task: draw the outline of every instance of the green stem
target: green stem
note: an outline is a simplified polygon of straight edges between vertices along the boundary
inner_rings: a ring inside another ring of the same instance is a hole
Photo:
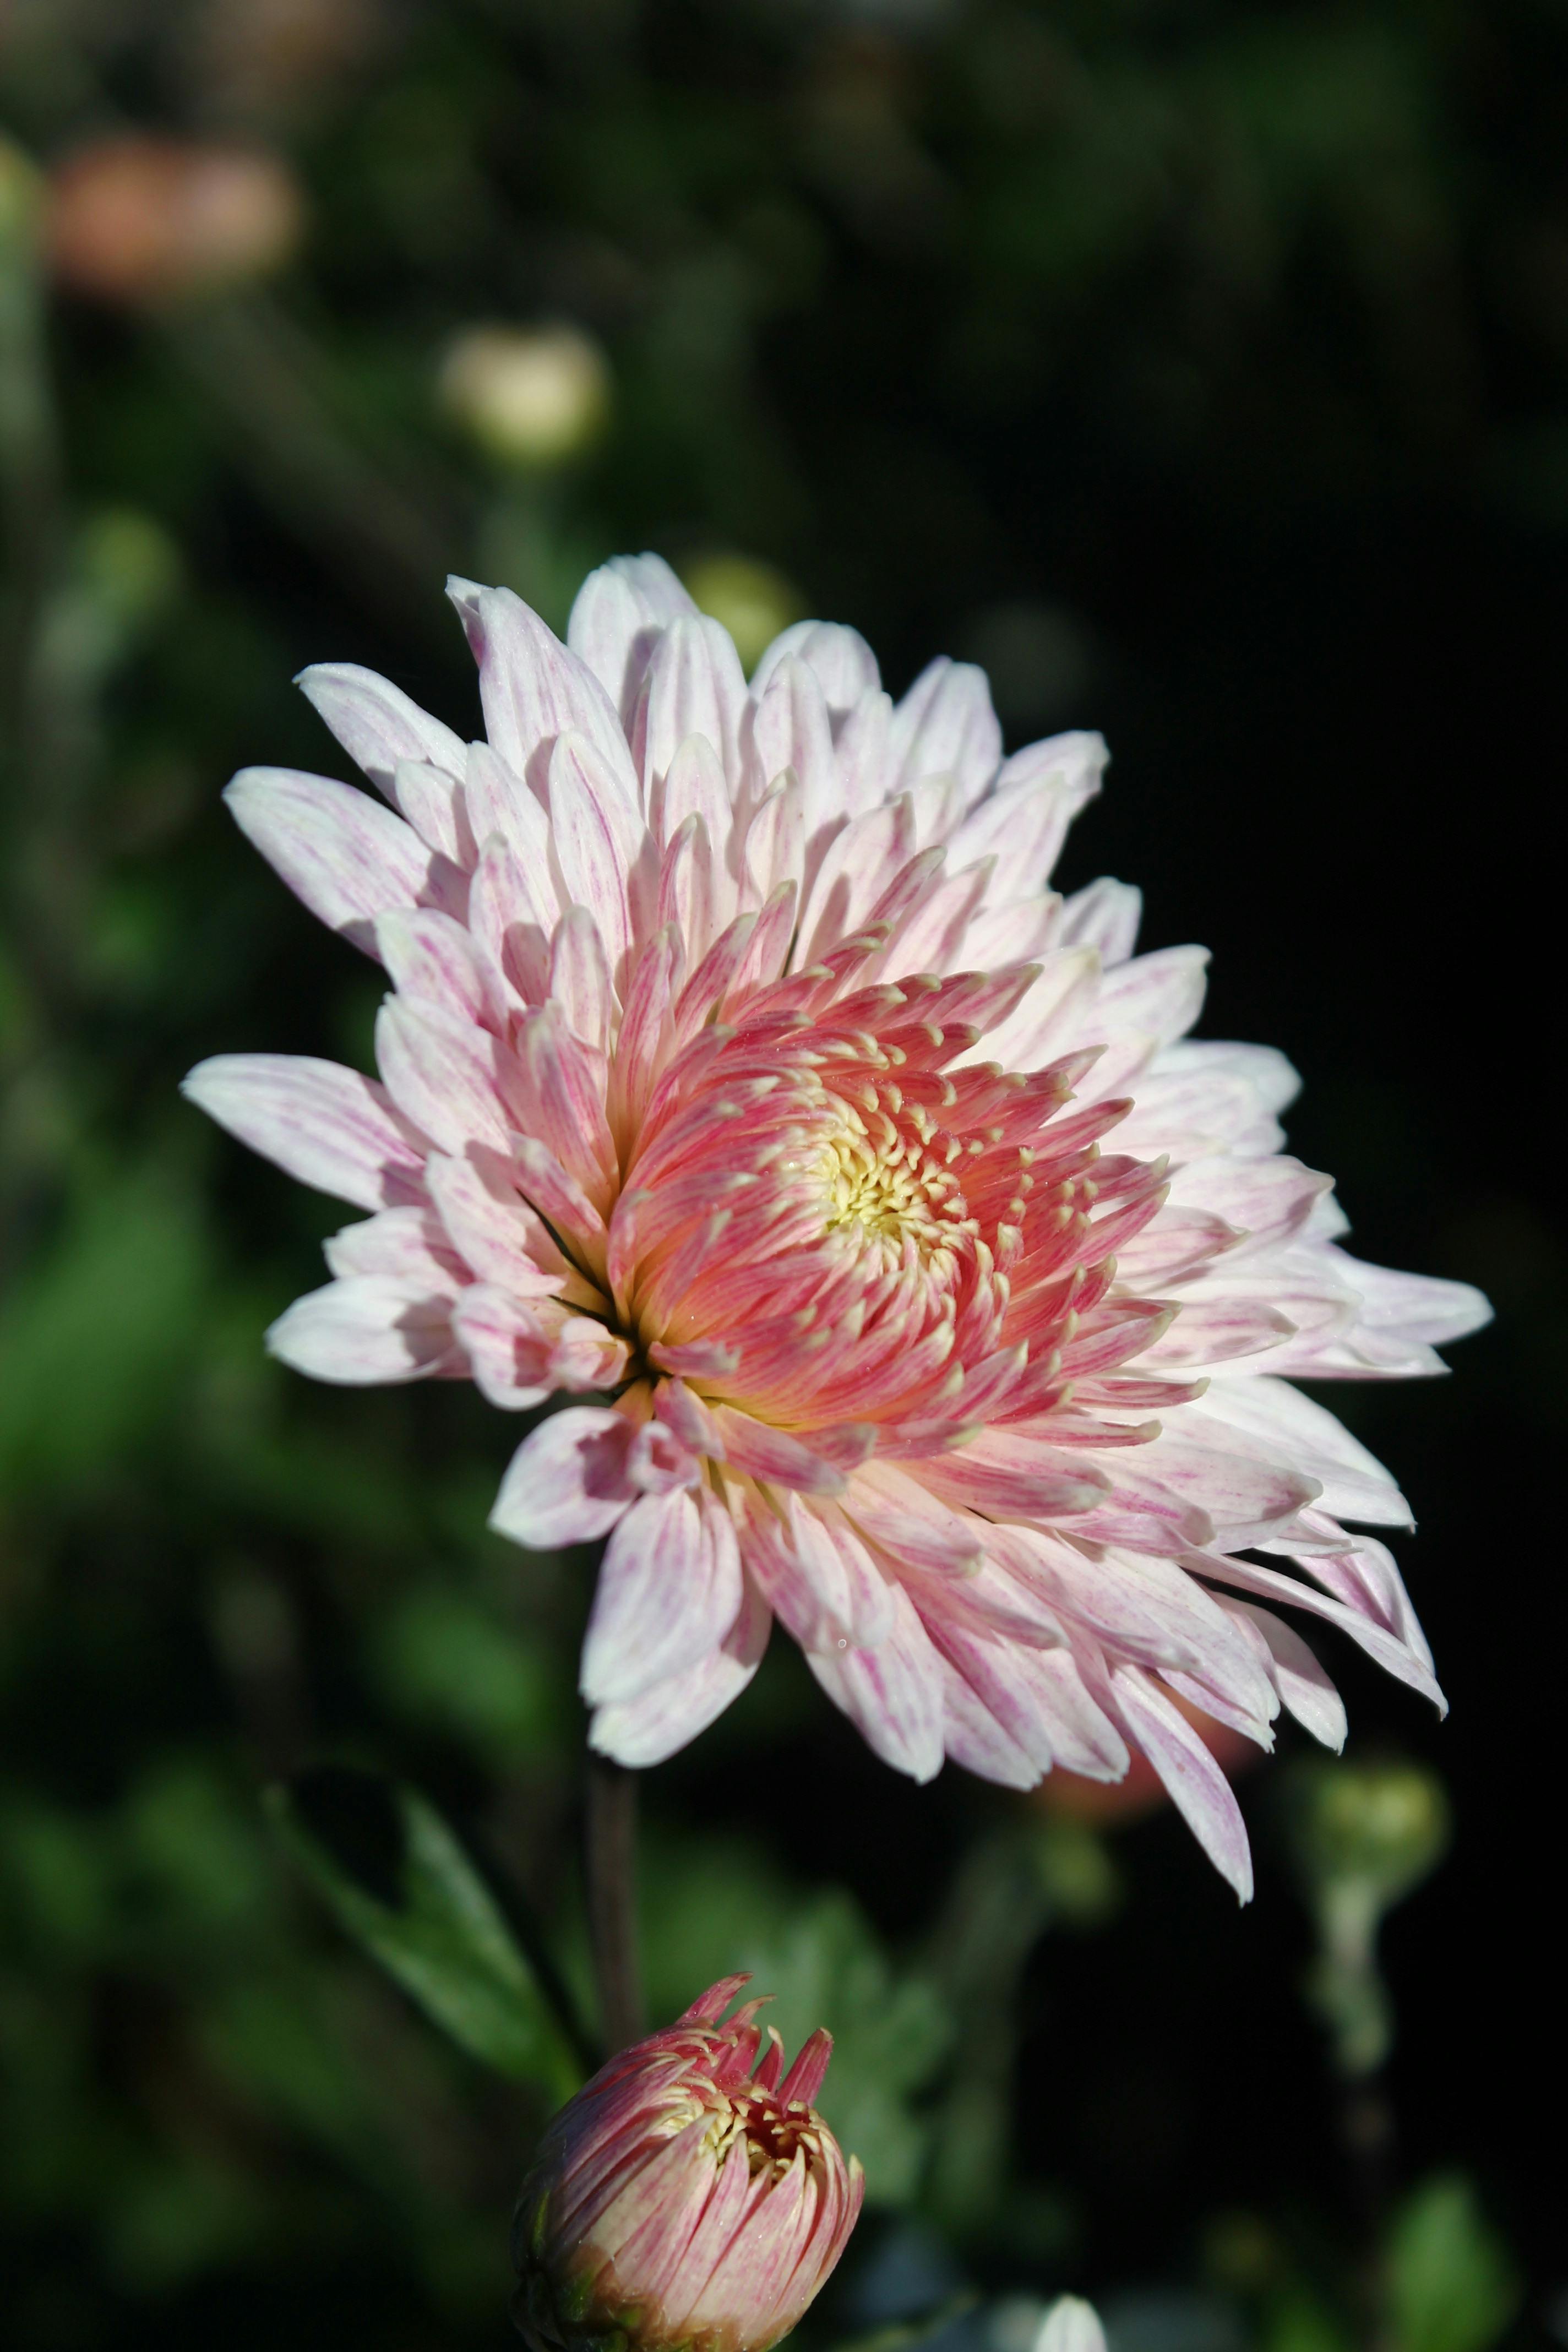
[[[586,1873],[589,1925],[602,2026],[607,2049],[612,2054],[641,2036],[644,2018],[637,1930],[636,1855],[637,1791],[636,1773],[590,1750],[587,1761],[585,1823]]]

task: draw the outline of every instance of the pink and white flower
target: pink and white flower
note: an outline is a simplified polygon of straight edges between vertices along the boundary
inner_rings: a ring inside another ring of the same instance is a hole
[[[749,1979],[741,1974],[716,1982],[670,2027],[620,2052],[568,2103],[546,2130],[521,2194],[513,2228],[514,2317],[532,2352],[597,2352],[616,2341],[643,2352],[764,2352],[795,2327],[836,2266],[860,2212],[865,2183],[858,2160],[846,2158],[814,2105],[828,2068],[833,2039],[818,2028],[785,2073],[783,2042],[770,2028],[764,2053],[753,1999],[721,2023],[722,2012]]]
[[[1391,1475],[1295,1380],[1418,1376],[1489,1311],[1476,1291],[1352,1259],[1329,1181],[1279,1150],[1295,1073],[1268,1047],[1193,1040],[1206,958],[1192,946],[1134,955],[1139,893],[1106,879],[1063,899],[1048,884],[1068,823],[1100,786],[1102,741],[1074,732],[1005,756],[983,673],[938,659],[895,704],[854,630],[812,622],[786,630],[746,684],[731,642],[655,556],[611,562],[583,586],[564,646],[509,591],[452,586],[478,661],[487,740],[468,744],[378,677],[344,664],[307,670],[303,690],[384,798],[292,771],[247,770],[227,789],[239,824],[311,909],[387,968],[374,1080],[325,1061],[247,1054],[204,1062],[186,1090],[225,1127],[301,1180],[372,1213],[327,1244],[331,1282],[290,1307],[268,1336],[284,1361],[329,1381],[468,1377],[503,1411],[581,1393],[531,1432],[504,1475],[492,1525],[535,1549],[608,1537],[582,1666],[595,1745],[632,1766],[665,1758],[710,1723],[753,1675],[774,1615],[880,1757],[923,1781],[950,1756],[995,1781],[1028,1787],[1054,1765],[1113,1780],[1142,1750],[1237,1891],[1251,1886],[1246,1836],[1231,1791],[1172,1694],[1268,1747],[1281,1705],[1330,1746],[1343,1739],[1341,1699],[1280,1604],[1328,1622],[1441,1706],[1429,1654],[1390,1552],[1367,1528],[1411,1524]]]

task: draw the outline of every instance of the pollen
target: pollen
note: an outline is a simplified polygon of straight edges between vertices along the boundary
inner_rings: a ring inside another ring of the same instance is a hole
[[[917,1131],[903,1129],[884,1117],[874,1138],[842,1124],[824,1146],[820,1167],[826,1195],[826,1230],[879,1241],[889,1257],[896,1262],[910,1241],[923,1260],[951,1244],[960,1233],[977,1231],[953,1174]]]

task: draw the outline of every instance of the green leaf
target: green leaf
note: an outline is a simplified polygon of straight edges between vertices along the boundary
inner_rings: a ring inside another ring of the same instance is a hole
[[[1437,2176],[1420,2185],[1405,2202],[1393,2225],[1388,2250],[1388,2286],[1394,2338],[1399,2352],[1484,2352],[1499,2339],[1516,2310],[1521,2289],[1509,2252],[1482,2214],[1471,2182],[1460,2176]]]
[[[559,2103],[581,2084],[582,2069],[491,1895],[440,1815],[418,1793],[365,1773],[331,1767],[269,1797],[279,1832],[344,1927],[447,2033],[474,2056],[504,2075],[539,2085]]]

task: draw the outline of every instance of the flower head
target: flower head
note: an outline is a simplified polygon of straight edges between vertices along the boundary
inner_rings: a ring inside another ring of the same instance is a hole
[[[649,556],[614,562],[584,583],[563,645],[509,591],[453,586],[479,665],[487,740],[468,745],[377,677],[343,664],[307,670],[302,687],[391,807],[345,785],[279,770],[247,770],[228,789],[239,824],[315,912],[385,964],[392,986],[376,1031],[380,1082],[322,1061],[223,1055],[186,1081],[197,1102],[299,1178],[374,1213],[327,1245],[333,1281],[285,1313],[269,1338],[286,1362],[331,1381],[469,1376],[504,1411],[576,1391],[614,1399],[558,1410],[523,1442],[505,1475],[492,1524],[536,1549],[609,1537],[582,1664],[596,1746],[628,1764],[651,1764],[696,1735],[750,1680],[775,1614],[878,1753],[922,1780],[949,1755],[994,1780],[1028,1787],[1054,1765],[1115,1780],[1142,1750],[1238,1893],[1250,1887],[1246,1836],[1230,1789],[1173,1695],[1268,1748],[1281,1704],[1331,1746],[1343,1738],[1343,1709],[1310,1649],[1268,1601],[1337,1624],[1394,1674],[1440,1702],[1428,1653],[1390,1553],[1362,1527],[1410,1524],[1393,1478],[1293,1378],[1390,1378],[1441,1370],[1434,1347],[1486,1319],[1478,1293],[1351,1259],[1329,1181],[1279,1150],[1295,1074],[1268,1047],[1192,1041],[1206,959],[1189,946],[1134,956],[1139,894],[1107,879],[1064,899],[1048,884],[1070,818],[1100,786],[1103,743],[1069,733],[1005,757],[983,674],[938,659],[895,705],[853,630],[797,623],[767,648],[748,688],[730,636]]]
[[[713,1985],[670,2027],[618,2053],[552,2120],[522,2189],[514,2226],[513,2254],[521,2283],[512,2308],[532,2352],[617,2341],[655,2351],[678,2345],[696,2352],[763,2352],[795,2326],[837,2263],[860,2211],[864,2179],[857,2159],[847,2160],[813,2104],[827,2069],[832,2037],[819,2029],[785,2074],[782,2041],[770,2029],[765,2054],[752,2000],[721,2024],[723,2011],[748,1979],[736,1975]]]

